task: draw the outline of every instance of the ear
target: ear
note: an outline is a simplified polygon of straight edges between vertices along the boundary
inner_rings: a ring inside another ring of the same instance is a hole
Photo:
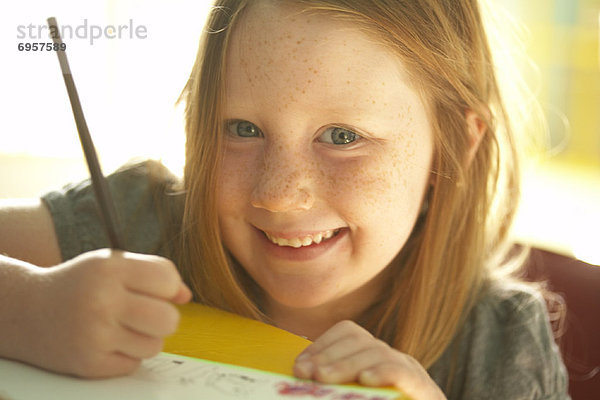
[[[466,155],[466,166],[469,167],[473,160],[478,149],[482,139],[487,131],[487,126],[486,124],[477,113],[470,109],[466,111],[465,117],[467,124],[469,139],[469,148]]]

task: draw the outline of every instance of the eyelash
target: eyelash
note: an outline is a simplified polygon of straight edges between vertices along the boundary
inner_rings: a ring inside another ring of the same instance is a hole
[[[349,147],[364,139],[361,135],[350,129],[338,126],[332,126],[325,129],[318,137],[317,141],[338,147]],[[233,136],[243,138],[264,137],[263,133],[254,123],[244,120],[234,120],[226,122],[226,130]],[[341,136],[343,143],[335,143],[332,135],[327,139],[322,138],[330,131],[330,135],[338,134],[338,140]]]

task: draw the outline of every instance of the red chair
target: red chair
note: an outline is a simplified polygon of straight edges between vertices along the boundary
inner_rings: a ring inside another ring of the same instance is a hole
[[[548,306],[552,321],[555,314],[566,308],[566,316],[561,323],[552,323],[569,375],[569,390],[572,400],[585,400],[600,399],[600,266],[595,266],[567,257],[539,249],[532,249],[529,260],[526,266],[526,276],[531,280],[546,282],[547,289],[561,296],[564,301],[549,299]]]

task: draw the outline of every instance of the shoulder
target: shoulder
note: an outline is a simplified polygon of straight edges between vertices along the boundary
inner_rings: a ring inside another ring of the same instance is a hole
[[[121,227],[125,238],[127,250],[142,253],[160,253],[162,226],[159,209],[165,205],[160,203],[177,183],[177,178],[157,161],[143,161],[126,165],[108,176],[107,179],[110,192],[116,207]],[[108,246],[108,241],[105,234],[103,225],[97,209],[95,197],[90,179],[68,185],[59,190],[48,193],[42,197],[52,216],[63,259],[68,259],[87,251]]]
[[[460,382],[459,389],[454,390],[463,394],[457,398],[567,399],[567,375],[557,346],[554,341],[543,296],[539,291],[527,284],[509,281],[493,281],[485,288],[455,341],[433,369],[436,372],[448,377],[447,371],[456,359],[455,379]]]
[[[471,319],[480,324],[488,325],[489,323],[497,329],[508,330],[521,327],[538,328],[546,318],[546,309],[544,300],[542,295],[539,291],[529,284],[513,281],[493,281],[484,289],[480,297],[472,312]]]

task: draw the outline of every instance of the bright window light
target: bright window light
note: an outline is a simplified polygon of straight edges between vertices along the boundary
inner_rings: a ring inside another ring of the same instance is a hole
[[[177,173],[182,170],[184,138],[181,115],[175,108],[175,102],[189,75],[195,56],[202,27],[210,5],[210,1],[157,1],[111,0],[90,2],[25,0],[4,8],[0,18],[2,28],[3,68],[0,80],[3,114],[0,153],[59,158],[81,157],[81,151],[69,102],[56,55],[53,51],[19,51],[18,43],[49,42],[46,18],[55,16],[67,47],[67,54],[89,128],[105,171],[111,171],[134,157],[160,159]]]

